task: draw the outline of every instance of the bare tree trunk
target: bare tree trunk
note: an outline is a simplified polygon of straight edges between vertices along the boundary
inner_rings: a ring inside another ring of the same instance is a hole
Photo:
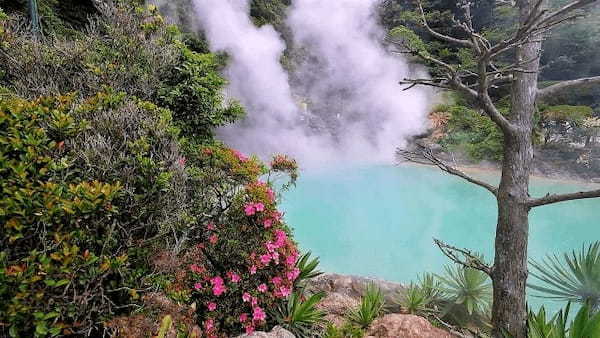
[[[519,71],[515,72],[512,90],[512,109],[510,118],[515,128],[504,133],[504,155],[501,180],[497,195],[498,209],[498,220],[495,245],[495,259],[492,277],[494,292],[492,322],[495,329],[494,337],[502,337],[502,333],[497,330],[504,328],[513,338],[525,338],[527,334],[526,321],[527,317],[526,296],[527,263],[529,202],[529,178],[532,170],[533,158],[533,150],[532,135],[539,66],[539,57],[541,50],[541,36],[533,34],[528,42],[516,49],[516,62],[520,63],[525,62]],[[518,1],[521,24],[529,17],[534,3],[530,0]]]

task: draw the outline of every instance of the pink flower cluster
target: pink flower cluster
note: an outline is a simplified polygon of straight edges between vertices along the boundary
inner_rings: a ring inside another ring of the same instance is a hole
[[[248,157],[243,154],[237,150],[231,149],[232,152],[237,158],[240,162],[244,162],[248,161]]]
[[[227,289],[224,285],[224,282],[222,278],[218,276],[217,276],[210,279],[210,282],[212,286],[212,291],[215,296],[219,296],[223,294]]]
[[[249,203],[245,205],[244,210],[246,216],[251,216],[259,212],[263,212],[265,209],[265,207],[263,203],[259,202],[255,203]]]

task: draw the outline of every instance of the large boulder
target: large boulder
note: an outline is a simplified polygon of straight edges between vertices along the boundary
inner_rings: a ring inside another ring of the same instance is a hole
[[[351,309],[355,308],[359,305],[359,301],[357,299],[341,293],[333,293],[329,293],[316,307],[326,313],[325,319],[330,322],[337,326],[342,326],[345,321],[345,317]]]
[[[336,293],[356,299],[360,299],[367,285],[372,283],[379,287],[384,295],[387,308],[393,312],[400,309],[395,308],[397,296],[405,291],[405,287],[401,284],[372,278],[335,274],[324,274],[310,281],[309,289],[314,292],[323,291],[329,294]]]
[[[290,332],[279,326],[275,326],[270,332],[267,332],[257,331],[250,334],[243,335],[236,337],[239,338],[295,338],[295,336]]]
[[[369,329],[367,334],[369,337],[386,338],[455,338],[456,336],[444,330],[435,327],[428,321],[424,318],[415,315],[395,314],[388,314],[374,321]]]

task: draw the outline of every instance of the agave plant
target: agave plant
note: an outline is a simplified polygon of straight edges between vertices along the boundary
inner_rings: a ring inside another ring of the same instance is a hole
[[[322,271],[317,270],[317,266],[318,266],[320,262],[318,257],[311,259],[311,252],[309,251],[301,256],[296,263],[296,265],[300,271],[300,273],[297,278],[295,282],[297,285],[314,278],[322,274]]]
[[[570,307],[570,303],[568,303],[565,310],[561,310],[554,316],[550,319],[547,319],[545,309],[542,307],[537,314],[530,311],[528,318],[528,338],[587,338],[600,337],[600,313],[593,315],[589,306],[585,305],[580,309],[575,318],[568,327],[567,324]]]
[[[445,276],[435,275],[441,282],[440,290],[443,292],[444,298],[442,301],[443,305],[440,316],[446,320],[462,327],[474,326],[484,328],[489,327],[489,314],[491,306],[492,292],[491,284],[487,275],[481,271],[462,266],[457,265],[455,266],[445,266]]]
[[[545,284],[541,285],[527,285],[532,289],[543,293],[537,297],[559,300],[576,302],[589,304],[592,312],[598,312],[600,309],[600,242],[595,242],[587,247],[583,246],[579,252],[573,250],[570,255],[566,253],[562,256],[562,261],[558,255],[547,256],[542,262],[533,261],[529,262],[532,268],[531,275]]]
[[[399,295],[397,303],[401,306],[403,310],[411,314],[420,315],[427,315],[434,311],[438,304],[443,298],[442,292],[440,290],[441,285],[434,275],[428,273],[419,278],[419,283],[411,283],[406,290]]]
[[[292,293],[286,303],[278,307],[271,313],[273,318],[277,321],[277,323],[292,333],[299,338],[305,338],[316,337],[323,325],[325,313],[315,306],[326,296],[324,292],[315,293],[304,300],[302,294],[296,291]]]
[[[348,313],[348,320],[361,328],[365,329],[369,327],[372,322],[384,312],[385,300],[382,291],[372,283],[368,284],[362,297],[359,306]]]

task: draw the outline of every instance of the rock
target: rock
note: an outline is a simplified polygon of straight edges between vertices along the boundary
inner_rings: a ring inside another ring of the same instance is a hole
[[[276,326],[269,332],[267,332],[257,331],[251,334],[242,335],[237,337],[238,338],[295,338],[295,337],[292,333],[281,327],[280,326]]]
[[[309,290],[313,292],[323,291],[329,294],[335,293],[353,298],[359,300],[368,284],[373,283],[380,288],[385,298],[387,306],[392,307],[388,310],[395,311],[394,306],[399,295],[405,291],[405,287],[401,284],[372,278],[334,274],[324,274],[310,281]],[[338,296],[337,300],[342,300]]]
[[[381,318],[375,320],[369,329],[367,335],[380,338],[452,338],[457,337],[444,330],[435,327],[424,318],[415,315],[395,314],[388,314]]]
[[[349,310],[357,307],[359,303],[357,299],[341,293],[329,293],[317,306],[318,309],[323,310],[326,314],[325,319],[330,322],[337,326],[342,326],[345,321],[345,316],[349,311]]]

